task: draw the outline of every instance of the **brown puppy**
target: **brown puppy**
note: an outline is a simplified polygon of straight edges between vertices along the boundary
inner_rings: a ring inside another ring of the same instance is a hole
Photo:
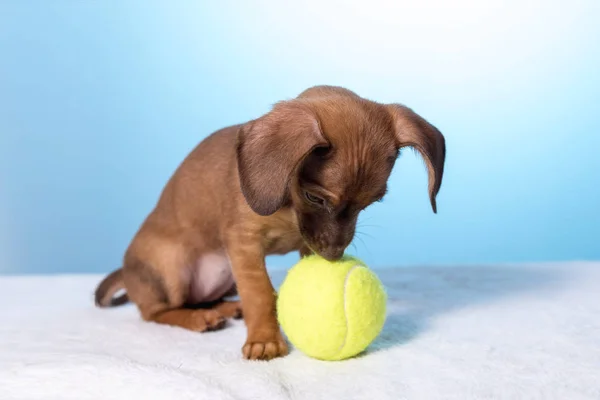
[[[253,121],[219,130],[203,140],[182,163],[167,184],[155,208],[143,223],[126,252],[122,268],[113,272],[102,281],[96,290],[96,305],[105,307],[123,304],[129,299],[136,304],[144,320],[177,326],[200,332],[222,328],[226,318],[240,317],[242,309],[247,329],[247,339],[241,351],[246,359],[269,359],[284,355],[288,351],[276,319],[276,294],[265,269],[265,256],[298,250],[302,256],[314,252],[330,260],[338,259],[352,240],[359,212],[384,196],[388,178],[401,148],[409,145],[420,152],[428,168],[430,202],[436,213],[436,197],[442,181],[445,159],[445,139],[438,130],[408,108],[395,104],[386,105],[367,100],[346,89],[328,86],[315,86],[294,99],[277,103],[269,113]],[[242,303],[221,301],[224,297],[238,293]],[[126,289],[126,294],[112,298],[119,289]],[[200,303],[210,303],[202,308],[186,307]]]

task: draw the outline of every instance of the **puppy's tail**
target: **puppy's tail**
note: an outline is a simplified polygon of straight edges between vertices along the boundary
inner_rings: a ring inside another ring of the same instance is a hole
[[[122,269],[119,268],[108,275],[98,286],[95,292],[95,302],[96,306],[103,308],[119,306],[127,303],[129,299],[126,293],[122,294],[114,299],[113,295],[118,291],[125,288],[125,287],[122,275]]]

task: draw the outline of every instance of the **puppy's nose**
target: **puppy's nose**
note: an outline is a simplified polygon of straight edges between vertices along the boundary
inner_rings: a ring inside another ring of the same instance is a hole
[[[339,260],[343,256],[345,248],[346,247],[328,247],[320,252],[321,256],[329,261],[335,261]]]

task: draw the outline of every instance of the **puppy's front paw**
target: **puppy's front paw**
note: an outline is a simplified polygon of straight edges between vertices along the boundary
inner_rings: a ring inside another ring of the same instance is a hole
[[[250,335],[242,349],[242,352],[245,359],[252,360],[270,360],[275,358],[282,357],[288,354],[288,347],[279,330],[268,337],[258,338],[255,341]]]

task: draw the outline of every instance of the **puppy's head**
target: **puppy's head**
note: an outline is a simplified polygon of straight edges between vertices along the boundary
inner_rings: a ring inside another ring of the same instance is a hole
[[[387,189],[387,182],[400,149],[409,146],[417,150],[426,162],[429,176],[429,195],[433,211],[436,212],[436,197],[441,185],[446,153],[444,137],[438,130],[411,110],[401,105],[376,103],[362,98],[350,91],[339,87],[317,86],[307,90],[295,99],[277,103],[269,113],[243,126],[238,136],[237,157],[242,192],[250,207],[257,213],[264,216],[272,214],[283,207],[292,207],[297,215],[299,229],[308,247],[328,260],[339,259],[353,238],[359,213],[373,203],[382,199]]]

